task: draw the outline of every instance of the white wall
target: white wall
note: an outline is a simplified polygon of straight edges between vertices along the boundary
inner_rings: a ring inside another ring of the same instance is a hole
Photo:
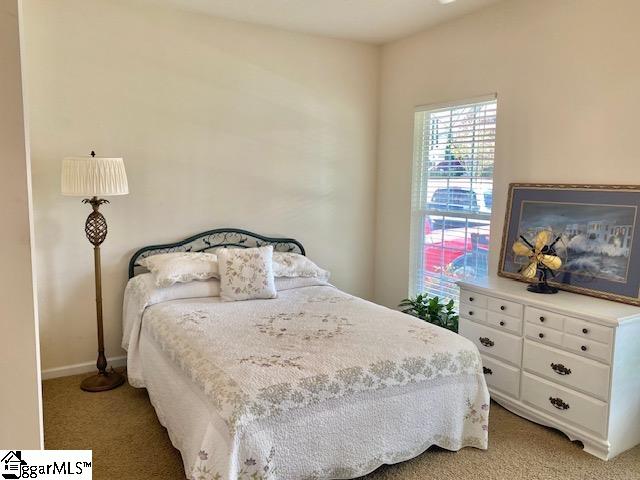
[[[96,351],[92,250],[82,231],[89,209],[76,198],[60,196],[60,166],[62,157],[96,150],[99,155],[124,157],[132,194],[114,198],[102,209],[109,223],[109,235],[102,248],[105,333],[108,356],[121,355],[121,306],[129,256],[142,245],[175,240],[214,227],[240,227],[266,234],[292,236],[304,243],[311,258],[332,271],[337,286],[366,298],[372,295],[372,272],[377,114],[378,49],[372,46],[293,33],[124,1],[32,0],[25,2],[26,70],[30,109],[32,159],[43,369],[95,361]]]
[[[640,4],[637,0],[511,0],[428,31],[385,46],[382,53],[380,119],[374,300],[393,307],[407,294],[409,266],[410,191],[412,156],[412,123],[414,106],[475,97],[498,92],[498,109],[494,200],[490,262],[490,271],[496,272],[499,253],[508,182],[543,182],[640,184],[640,163],[637,146],[640,104],[640,64],[638,60]]]
[[[18,0],[3,0],[0,5],[0,100],[2,111],[0,118],[0,162],[3,170],[0,176],[0,223],[2,230],[0,237],[0,263],[3,273],[0,277],[0,324],[2,343],[0,352],[0,449],[39,449],[42,445],[38,348],[38,341],[34,302],[34,289],[32,272],[29,176],[29,164],[25,141],[25,129],[21,78]]]
[[[299,238],[307,246],[310,256],[334,272],[334,280],[341,288],[393,307],[406,295],[408,282],[413,107],[498,92],[498,118],[491,270],[496,271],[507,185],[514,181],[640,183],[640,167],[635,154],[640,75],[636,49],[640,41],[640,3],[633,0],[512,0],[383,47],[380,65],[376,47],[270,29],[119,0],[31,0],[26,3],[27,87],[30,98],[31,134],[43,364],[44,369],[95,360],[95,325],[91,249],[82,232],[88,209],[77,200],[59,195],[60,158],[94,149],[101,155],[124,155],[130,179],[131,195],[115,198],[104,209],[111,231],[103,247],[105,321],[108,355],[119,355],[122,294],[129,255],[141,245],[172,240],[212,227],[233,226]]]

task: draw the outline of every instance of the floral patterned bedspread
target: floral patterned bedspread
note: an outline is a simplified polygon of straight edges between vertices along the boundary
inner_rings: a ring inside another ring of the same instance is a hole
[[[315,286],[278,292],[278,299],[223,302],[210,298],[160,303],[146,308],[141,327],[173,362],[202,390],[228,427],[230,436],[235,437],[253,422],[289,414],[295,410],[338,399],[347,400],[369,393],[383,395],[409,388],[429,389],[430,385],[455,377],[468,377],[470,397],[465,407],[450,413],[458,416],[456,429],[461,437],[448,436],[441,441],[429,440],[424,448],[434,443],[453,450],[468,444],[486,449],[487,434],[488,399],[478,351],[472,343],[460,336],[409,316],[366,301],[329,286]],[[264,478],[280,478],[267,476],[268,464],[256,466],[264,472]],[[308,478],[339,478],[319,474]],[[208,453],[202,451],[198,460],[201,464]],[[135,377],[129,380],[135,387],[137,382]]]
[[[426,383],[435,378],[466,374],[481,374],[481,362],[476,348],[467,340],[455,334],[401,313],[373,304],[330,287],[310,287],[280,292],[278,299],[237,302],[171,302],[150,307],[145,314],[143,326],[165,352],[206,394],[232,432],[257,418],[275,416],[297,408],[366,391],[379,391],[409,384]]]

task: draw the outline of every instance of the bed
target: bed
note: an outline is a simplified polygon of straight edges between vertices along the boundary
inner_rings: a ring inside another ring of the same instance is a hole
[[[266,479],[346,479],[365,475],[380,466],[411,459],[433,445],[455,451],[465,446],[486,449],[489,399],[477,347],[461,336],[343,292],[318,278],[280,279],[276,299],[223,302],[212,291],[195,298],[168,298],[152,284],[151,274],[140,272],[139,261],[146,256],[173,251],[208,251],[219,248],[273,245],[275,250],[306,254],[303,246],[295,239],[269,238],[242,230],[218,229],[196,235],[178,243],[146,247],[133,254],[124,301],[123,347],[127,350],[129,384],[146,389],[160,421],[167,430],[174,446],[181,452],[187,478],[207,480]]]

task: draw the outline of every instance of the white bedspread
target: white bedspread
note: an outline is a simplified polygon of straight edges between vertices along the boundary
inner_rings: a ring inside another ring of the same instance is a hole
[[[324,285],[281,291],[277,299],[224,303],[215,297],[168,301],[149,306],[134,278],[127,288],[125,303],[125,325],[129,381],[134,386],[147,388],[158,415],[182,454],[189,479],[312,479],[351,478],[368,473],[383,463],[392,463],[412,458],[434,444],[454,451],[467,445],[486,449],[489,399],[476,347],[466,339],[403,314],[381,307]],[[172,373],[162,381],[156,373],[161,364]]]

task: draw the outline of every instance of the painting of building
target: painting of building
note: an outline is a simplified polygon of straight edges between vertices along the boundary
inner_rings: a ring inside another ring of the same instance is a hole
[[[518,232],[534,239],[536,233],[542,230],[551,230],[562,239],[555,245],[566,260],[561,271],[567,273],[617,282],[623,281],[627,276],[633,238],[633,227],[635,219],[635,208],[622,206],[595,205],[570,203],[526,202],[522,204],[519,221]],[[513,258],[517,264],[526,263],[527,259]]]
[[[617,250],[608,249],[611,253],[616,252],[621,256],[629,256],[633,237],[633,225],[629,224],[616,224],[602,220],[596,221],[591,221],[585,224],[570,223],[565,226],[564,235],[569,241],[575,237],[581,235],[585,235],[587,239],[596,242],[601,242],[612,247]]]

